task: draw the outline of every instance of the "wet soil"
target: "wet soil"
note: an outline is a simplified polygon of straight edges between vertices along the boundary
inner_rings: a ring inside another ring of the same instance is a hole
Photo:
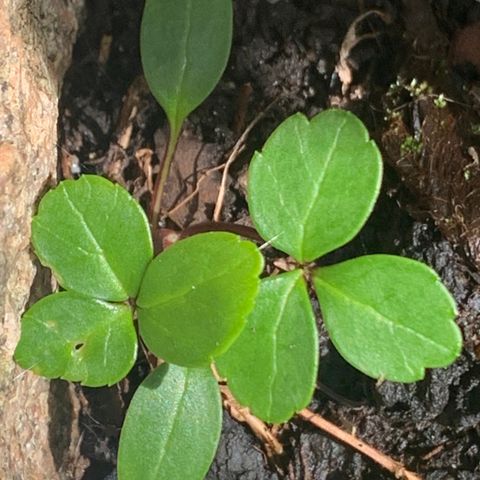
[[[478,74],[474,59],[449,46],[459,38],[465,26],[478,22],[479,6],[474,0],[429,2],[414,2],[425,18],[409,13],[405,2],[390,0],[236,0],[235,5],[235,35],[231,58],[224,76],[212,95],[189,117],[182,140],[182,158],[203,154],[201,161],[179,166],[168,197],[172,208],[193,189],[191,164],[207,169],[220,164],[248,123],[272,101],[278,100],[248,138],[246,149],[233,167],[222,220],[248,225],[244,189],[244,172],[253,151],[261,146],[272,130],[290,114],[300,110],[310,116],[334,104],[354,111],[363,119],[385,152],[386,172],[381,197],[368,224],[352,242],[324,261],[336,261],[367,253],[389,252],[419,259],[435,268],[459,302],[459,321],[465,336],[465,351],[452,367],[430,371],[424,381],[409,385],[374,382],[351,367],[335,352],[319,320],[321,357],[318,387],[310,408],[431,480],[480,479],[480,290],[475,248],[478,237],[475,227],[479,203],[468,203],[473,187],[458,186],[464,176],[445,173],[444,158],[425,164],[421,160],[423,144],[417,150],[405,152],[405,138],[420,139],[414,135],[420,129],[422,143],[439,144],[446,132],[430,127],[443,121],[424,122],[430,111],[423,102],[438,99],[435,92],[412,93],[411,80],[446,81],[441,88],[459,101],[443,110],[459,125],[480,123],[473,93]],[[164,147],[166,126],[165,116],[142,83],[138,41],[142,2],[137,0],[88,0],[86,20],[64,86],[60,109],[60,174],[68,177],[83,173],[99,173],[125,185],[146,207],[150,198],[149,185]],[[287,453],[279,459],[268,459],[258,438],[225,412],[221,444],[207,478],[226,480],[287,479],[318,480],[337,479],[386,480],[394,477],[366,458],[296,418],[283,427],[279,435]],[[115,478],[115,461],[119,433],[125,410],[136,386],[149,370],[142,356],[129,378],[117,386],[103,389],[76,388],[83,436],[79,454],[90,463],[78,478],[95,480]],[[219,177],[212,176],[195,199],[165,223],[168,228],[176,230],[211,219]],[[459,171],[463,172],[469,158],[469,177],[478,178],[476,151],[478,137],[455,133]],[[423,56],[423,64],[413,53],[415,47],[411,31],[414,20],[421,23],[416,32],[434,35],[445,46]],[[469,206],[463,210],[466,228],[451,212],[438,209],[438,186],[450,182],[458,187],[443,193],[449,202]],[[371,9],[381,10],[383,15],[373,14],[358,26],[356,39],[364,33],[378,32],[359,42],[344,42],[350,26],[359,15]],[[439,59],[433,56],[444,53],[443,75],[436,74]],[[395,92],[388,87],[402,77]],[[415,115],[420,115],[420,127],[416,128]],[[429,146],[430,158],[437,150]],[[266,252],[272,259],[277,252]]]

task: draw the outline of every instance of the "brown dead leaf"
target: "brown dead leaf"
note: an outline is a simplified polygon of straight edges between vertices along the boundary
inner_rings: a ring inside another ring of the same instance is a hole
[[[354,62],[351,56],[353,49],[363,41],[377,37],[380,32],[372,32],[360,34],[358,32],[359,26],[369,17],[373,15],[377,15],[387,24],[392,22],[392,18],[387,14],[379,10],[370,10],[358,16],[351,24],[343,40],[339,54],[339,60],[336,66],[336,71],[342,84],[342,93],[345,95],[349,90],[354,80],[354,75],[359,66]]]
[[[135,151],[135,157],[137,160],[139,165],[145,176],[147,189],[151,194],[153,193],[152,166],[152,158],[154,153],[151,149],[147,148],[143,148]]]
[[[164,209],[173,212],[168,216],[182,229],[193,223],[200,223],[210,220],[215,203],[222,174],[218,171],[213,171],[203,179],[197,194],[188,202],[175,208],[185,198],[195,191],[197,184],[203,173],[216,167],[222,160],[222,151],[214,144],[206,144],[197,136],[186,129],[182,134],[178,143],[164,195]],[[158,158],[163,158],[168,137],[164,130],[158,130],[155,134],[156,153]]]

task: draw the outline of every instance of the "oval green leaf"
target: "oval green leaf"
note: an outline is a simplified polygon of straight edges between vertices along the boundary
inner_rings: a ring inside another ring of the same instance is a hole
[[[127,413],[121,434],[118,461],[118,480],[202,480],[207,472],[215,453],[221,432],[222,412],[221,401],[218,386],[209,369],[188,369],[172,365],[163,364],[148,376],[135,393]]]
[[[114,384],[125,377],[135,362],[137,349],[137,340],[131,310],[128,306],[120,304],[110,304],[102,301],[81,296],[72,292],[63,292],[50,295],[37,302],[24,314],[21,324],[21,337],[15,351],[15,360],[22,367],[47,378],[61,378],[71,381],[80,381],[84,386],[95,387]]]
[[[318,268],[314,274],[314,282],[325,324],[334,345],[345,359],[362,372],[372,377],[402,382],[413,382],[424,378],[425,368],[442,367],[450,365],[460,353],[462,344],[461,332],[453,320],[456,315],[455,302],[434,271],[422,263],[401,257],[386,255],[373,255],[356,258],[333,266]]]
[[[152,259],[153,251],[148,222],[142,209],[126,190],[101,177],[86,174],[78,180],[66,180],[45,195],[40,204],[38,213],[32,220],[32,241],[36,253],[43,265],[50,267],[63,288],[104,300],[115,301],[123,301],[136,296],[147,265]]]
[[[140,333],[149,349],[156,355],[169,362],[184,366],[207,366],[214,357],[223,353],[239,335],[245,324],[246,318],[252,309],[260,281],[258,277],[263,268],[263,258],[254,244],[230,233],[220,232],[210,232],[185,239],[175,244],[154,259],[147,269],[137,301]]]
[[[301,262],[312,261],[350,241],[361,229],[372,210],[380,189],[382,173],[381,155],[361,121],[350,112],[333,109],[318,114],[310,122],[303,114],[296,114],[288,118],[271,134],[261,153],[257,152],[252,160],[249,171],[248,200],[251,217],[260,235],[278,249],[282,250]]]
[[[146,79],[153,94],[165,111],[173,131],[178,132],[184,120],[211,92],[219,80],[226,66],[230,51],[232,38],[232,0],[146,0],[141,29],[141,56]]]
[[[228,380],[229,387],[237,400],[244,406],[248,406],[255,415],[265,421],[273,423],[279,423],[287,421],[297,412],[308,405],[314,392],[318,366],[318,337],[315,319],[304,279],[300,269],[291,272],[268,278],[263,280],[253,310],[241,335],[224,355],[217,359],[216,364],[220,374]]]

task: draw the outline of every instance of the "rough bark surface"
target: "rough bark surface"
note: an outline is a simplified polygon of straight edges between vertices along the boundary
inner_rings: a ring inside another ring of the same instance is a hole
[[[22,311],[34,290],[46,290],[45,282],[34,281],[36,270],[29,250],[30,222],[39,195],[56,176],[58,99],[61,81],[70,61],[73,43],[76,37],[83,0],[0,0],[0,287],[0,423],[2,430],[0,437],[0,478],[12,480],[25,480],[66,478],[62,471],[62,456],[52,452],[51,443],[60,436],[49,431],[49,419],[59,413],[49,397],[51,388],[49,382],[19,370],[11,359],[19,334],[19,322]],[[66,389],[63,396],[70,398]]]

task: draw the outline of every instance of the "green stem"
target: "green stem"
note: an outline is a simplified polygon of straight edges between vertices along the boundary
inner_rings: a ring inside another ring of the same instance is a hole
[[[174,155],[181,130],[181,124],[173,126],[170,123],[170,131],[167,149],[166,150],[161,164],[160,171],[156,178],[151,205],[150,216],[152,227],[152,231],[154,238],[159,227],[160,216],[162,207],[162,201],[165,185],[169,175],[171,163]]]

